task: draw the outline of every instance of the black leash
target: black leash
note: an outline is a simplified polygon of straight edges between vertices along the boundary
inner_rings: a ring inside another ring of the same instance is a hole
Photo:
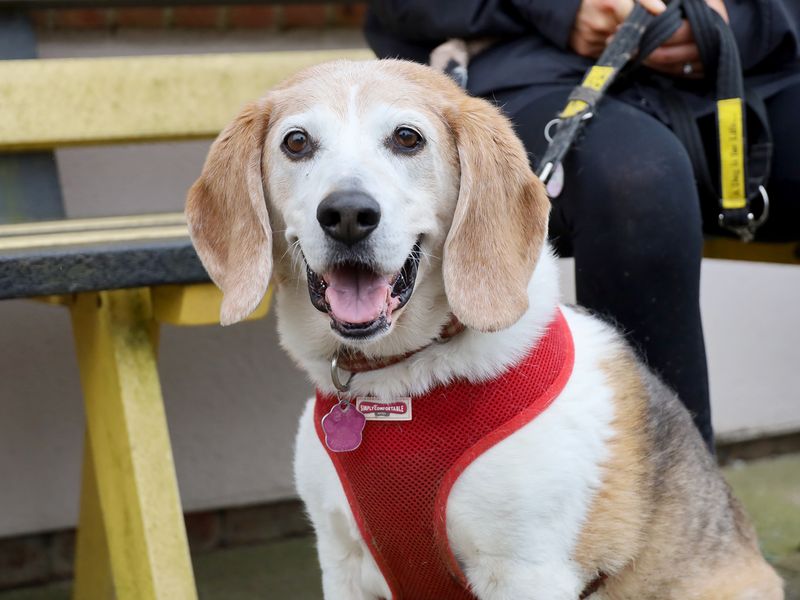
[[[719,161],[719,187],[713,183],[696,120],[681,94],[666,88],[662,97],[674,131],[687,149],[699,184],[708,194],[712,194],[720,201],[719,225],[735,233],[744,241],[752,241],[756,231],[769,217],[769,199],[766,190],[772,155],[772,139],[765,106],[757,94],[746,94],[738,49],[732,31],[722,18],[702,0],[681,0],[683,8],[695,34],[702,63],[708,77],[715,77],[716,83],[717,154]],[[753,207],[760,205],[761,209],[757,217]]]
[[[540,162],[537,174],[542,181],[547,184],[568,152],[584,123],[594,115],[595,107],[602,98],[608,88],[616,79],[623,67],[631,61],[649,24],[656,18],[637,2],[634,7],[598,60],[587,72],[581,84],[573,89],[569,96],[565,107],[555,120],[548,124],[545,131],[548,136],[550,127],[555,124],[555,131]]]
[[[719,203],[719,225],[739,236],[742,241],[752,241],[756,231],[769,217],[769,199],[766,190],[772,155],[772,139],[765,106],[756,94],[746,93],[738,50],[732,31],[722,17],[702,0],[673,0],[666,12],[656,18],[642,40],[640,54],[627,69],[634,69],[656,48],[668,39],[681,24],[682,11],[692,28],[706,77],[715,81],[716,98],[717,146],[719,185],[713,183],[703,143],[695,117],[683,96],[667,84],[662,85],[661,95],[672,129],[687,150],[698,183],[705,192],[717,198]],[[761,205],[759,213],[752,208]]]
[[[598,60],[587,72],[580,85],[573,89],[563,110],[545,129],[549,144],[540,162],[537,174],[546,185],[557,171],[583,126],[595,113],[595,108],[614,81],[638,68],[646,57],[674,34],[686,16],[691,26],[706,76],[716,80],[716,106],[719,171],[719,186],[714,185],[706,159],[706,154],[695,117],[682,96],[668,85],[664,86],[662,95],[672,128],[687,150],[698,182],[706,192],[719,199],[719,224],[746,241],[752,240],[756,230],[768,217],[769,199],[765,188],[771,163],[772,140],[764,104],[754,93],[746,97],[740,60],[733,33],[721,17],[702,0],[672,0],[662,15],[654,16],[637,3]],[[747,126],[748,108],[750,116],[755,118],[749,130]],[[757,217],[752,207],[763,206]],[[550,129],[555,126],[555,134],[550,138]]]

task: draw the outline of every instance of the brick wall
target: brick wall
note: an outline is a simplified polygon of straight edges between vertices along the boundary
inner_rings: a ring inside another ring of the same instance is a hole
[[[269,29],[359,27],[363,19],[366,7],[365,3],[354,2],[350,4],[320,4],[203,6],[113,8],[41,10],[31,11],[32,17],[38,28],[47,30],[60,29],[86,30],[91,29],[138,28],[211,29]]]

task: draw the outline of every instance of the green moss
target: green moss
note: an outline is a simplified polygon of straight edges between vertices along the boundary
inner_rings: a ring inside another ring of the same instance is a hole
[[[725,475],[736,495],[742,502],[753,520],[758,531],[764,553],[769,556],[784,556],[800,552],[800,454],[732,465],[724,470]]]
[[[800,600],[800,453],[733,465],[724,469],[725,476],[744,505],[755,524],[765,556],[777,569],[786,581],[787,600]]]
[[[254,600],[266,598],[283,598],[295,600],[318,600],[322,599],[321,578],[313,538],[296,538],[272,544],[225,549],[197,556],[194,563],[201,600]]]

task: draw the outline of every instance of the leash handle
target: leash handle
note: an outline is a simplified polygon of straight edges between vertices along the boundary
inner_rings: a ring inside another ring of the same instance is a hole
[[[718,189],[712,183],[702,143],[693,114],[678,93],[670,89],[664,91],[664,102],[674,130],[689,152],[695,173],[702,186],[719,199],[719,224],[747,242],[753,239],[757,228],[765,222],[768,216],[769,200],[765,187],[770,168],[772,145],[771,134],[765,112],[755,97],[746,102],[742,69],[736,41],[730,28],[719,15],[702,0],[673,0],[661,15],[654,16],[637,3],[595,65],[590,68],[580,85],[573,89],[564,108],[555,121],[555,132],[539,164],[537,174],[546,185],[568,152],[585,121],[594,115],[595,107],[624,67],[626,74],[639,67],[648,56],[674,34],[681,25],[685,15],[691,25],[707,77],[716,83],[717,149],[720,163]],[[747,107],[756,118],[758,138],[747,126]],[[752,210],[753,201],[762,205],[762,212],[757,217]]]
[[[574,88],[570,94],[566,105],[558,116],[555,126],[555,132],[539,164],[537,174],[542,181],[547,184],[558,166],[563,160],[573,143],[584,122],[593,117],[596,106],[616,79],[623,67],[631,61],[638,51],[641,39],[656,17],[637,2],[632,10],[598,60],[586,73],[580,85]]]
[[[702,0],[675,0],[674,4],[680,4],[692,28],[707,78],[715,83],[715,107],[717,134],[717,155],[719,159],[719,178],[716,186],[712,181],[705,151],[694,114],[679,93],[667,87],[662,96],[673,130],[689,153],[695,175],[703,190],[719,199],[719,226],[736,234],[744,242],[752,241],[756,231],[767,219],[769,212],[769,200],[766,190],[772,155],[772,137],[764,103],[754,94],[746,94],[740,58],[733,32],[721,16]],[[756,216],[752,206],[761,204],[761,212]]]

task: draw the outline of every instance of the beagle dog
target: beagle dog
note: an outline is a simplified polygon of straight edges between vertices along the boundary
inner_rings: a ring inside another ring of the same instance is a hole
[[[194,245],[210,276],[222,290],[221,324],[239,322],[257,306],[271,281],[275,287],[281,345],[314,381],[318,391],[302,415],[296,440],[295,481],[316,532],[326,600],[477,598],[481,600],[746,600],[783,599],[782,582],[760,554],[754,531],[676,396],[641,363],[617,331],[578,308],[560,305],[556,261],[546,243],[549,201],[507,119],[491,103],[465,95],[449,78],[431,68],[403,61],[332,62],[303,70],[248,107],[216,138],[200,176],[188,193],[186,212]]]

